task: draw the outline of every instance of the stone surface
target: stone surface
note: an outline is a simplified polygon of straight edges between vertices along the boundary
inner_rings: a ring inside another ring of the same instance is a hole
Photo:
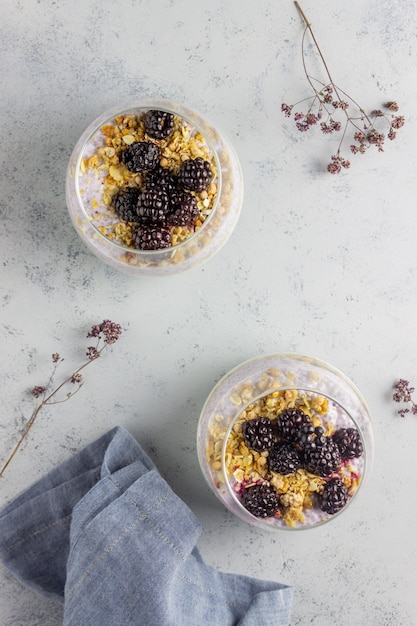
[[[90,326],[108,317],[126,329],[120,342],[85,373],[85,385],[73,399],[44,411],[0,484],[0,506],[49,469],[116,424],[122,424],[136,436],[173,487],[199,517],[205,527],[200,547],[206,560],[220,569],[279,580],[295,586],[292,626],[408,626],[416,622],[417,600],[409,585],[417,576],[416,477],[412,472],[417,419],[397,417],[391,397],[393,383],[401,376],[417,383],[416,290],[417,269],[415,200],[416,72],[415,3],[369,0],[302,2],[337,83],[370,111],[396,99],[408,123],[384,152],[353,156],[351,170],[333,177],[324,169],[337,148],[337,138],[299,133],[280,111],[281,103],[301,100],[309,94],[302,68],[300,46],[303,27],[293,2],[151,0],[114,2],[110,0],[29,2],[4,0],[0,28],[2,150],[0,154],[0,312],[1,378],[0,458],[7,456],[33,407],[28,389],[49,379],[51,354],[58,351],[65,359],[60,371],[69,374],[82,362]],[[250,528],[230,515],[208,490],[198,466],[195,441],[197,420],[204,401],[214,384],[228,369],[257,354],[290,351],[311,354],[334,364],[352,378],[366,397],[375,420],[376,458],[371,477],[354,507],[335,523],[312,532],[274,535]],[[245,199],[240,221],[228,244],[207,264],[171,278],[135,280],[106,267],[86,250],[73,229],[65,205],[65,173],[72,148],[86,126],[102,112],[120,102],[151,96],[171,98],[193,107],[222,128],[239,154],[245,178]],[[37,597],[0,570],[0,623],[5,626],[54,626],[62,621],[60,609]]]

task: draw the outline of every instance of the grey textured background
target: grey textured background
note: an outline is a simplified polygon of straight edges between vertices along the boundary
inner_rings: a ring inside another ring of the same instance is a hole
[[[417,418],[400,419],[390,398],[392,385],[399,376],[417,380],[416,319],[417,238],[415,144],[417,99],[415,1],[369,0],[303,2],[337,83],[370,111],[395,98],[408,122],[396,141],[388,144],[385,152],[353,157],[351,170],[333,178],[324,168],[337,147],[337,139],[299,133],[280,111],[281,102],[293,102],[309,95],[299,55],[302,25],[292,1],[112,0],[2,0],[0,25],[1,103],[0,199],[1,239],[0,287],[1,379],[0,455],[5,458],[33,407],[28,389],[47,380],[51,352],[65,356],[62,373],[70,373],[81,362],[86,344],[84,336],[92,324],[108,317],[126,329],[115,349],[86,371],[86,384],[76,398],[42,412],[24,447],[0,484],[0,504],[4,504],[32,481],[114,425],[125,425],[148,451],[174,489],[201,519],[204,529],[200,545],[205,559],[219,569],[279,580],[296,587],[292,626],[409,626],[416,623],[417,598],[411,587],[417,573],[416,476],[413,470]],[[292,535],[263,533],[234,519],[208,490],[197,464],[195,438],[198,414],[213,384],[231,367],[254,355],[284,351],[312,354],[333,363],[351,377],[365,395],[374,417],[376,456],[371,478],[359,502],[342,518],[316,531]],[[154,96],[174,99],[200,111],[223,129],[237,150],[244,171],[245,197],[241,220],[227,245],[209,263],[172,278],[134,280],[105,267],[82,246],[67,216],[64,192],[66,168],[73,147],[85,127],[108,107],[137,98]],[[61,622],[61,610],[30,593],[1,569],[0,574],[0,623],[4,626],[52,626]]]

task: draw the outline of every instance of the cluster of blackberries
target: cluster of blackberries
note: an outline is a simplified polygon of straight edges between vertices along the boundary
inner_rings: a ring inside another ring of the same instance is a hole
[[[212,179],[210,163],[201,158],[183,160],[178,175],[160,165],[160,147],[151,141],[136,141],[123,150],[120,158],[130,172],[135,173],[141,172],[144,176],[144,188],[128,186],[122,188],[113,200],[113,208],[121,220],[137,224],[134,237],[134,244],[137,249],[152,250],[169,247],[171,243],[171,227],[178,226],[194,227],[198,214],[197,201],[192,192],[205,191]],[[168,112],[150,110],[144,117],[145,133],[152,139],[164,139],[171,133],[174,123],[174,116]]]
[[[331,477],[333,473],[340,469],[342,461],[362,456],[363,450],[362,442],[358,431],[353,428],[340,428],[331,436],[325,436],[323,427],[314,427],[308,415],[298,408],[291,408],[283,411],[274,419],[260,417],[244,422],[242,433],[244,440],[251,449],[259,452],[268,451],[267,462],[269,471],[285,475],[293,473],[301,467],[312,473],[323,478],[328,478],[321,495],[319,505],[322,510],[330,514],[337,513],[348,501],[348,491],[339,477]],[[271,486],[265,484],[248,487],[242,494],[242,503],[251,513],[259,517],[267,517],[275,514],[279,507],[279,497]]]

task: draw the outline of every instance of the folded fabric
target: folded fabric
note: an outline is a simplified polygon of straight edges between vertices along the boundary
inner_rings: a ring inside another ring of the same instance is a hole
[[[185,504],[176,496],[136,441],[125,429],[118,426],[55,469],[17,498],[0,513],[0,558],[8,569],[23,583],[41,595],[56,599],[64,604],[64,626],[256,626],[289,626],[292,591],[288,586],[238,575],[221,573],[205,564],[196,546],[201,530],[198,520]]]

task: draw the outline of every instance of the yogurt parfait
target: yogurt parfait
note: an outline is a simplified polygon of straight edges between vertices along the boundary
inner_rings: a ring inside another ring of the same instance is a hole
[[[243,196],[243,187],[241,169],[235,152],[217,129],[193,111],[174,103],[159,100],[136,103],[108,111],[86,129],[76,146],[72,155],[67,175],[67,204],[75,228],[90,249],[106,263],[130,273],[164,275],[180,271],[204,261],[220,249],[232,232],[239,215]]]
[[[373,437],[369,412],[361,395],[352,382],[332,366],[313,358],[297,355],[272,355],[252,360],[234,369],[220,381],[209,397],[201,414],[198,431],[198,446],[200,465],[211,488],[227,507],[240,518],[252,524],[266,528],[292,530],[316,527],[340,515],[355,499],[369,470],[373,454]]]

